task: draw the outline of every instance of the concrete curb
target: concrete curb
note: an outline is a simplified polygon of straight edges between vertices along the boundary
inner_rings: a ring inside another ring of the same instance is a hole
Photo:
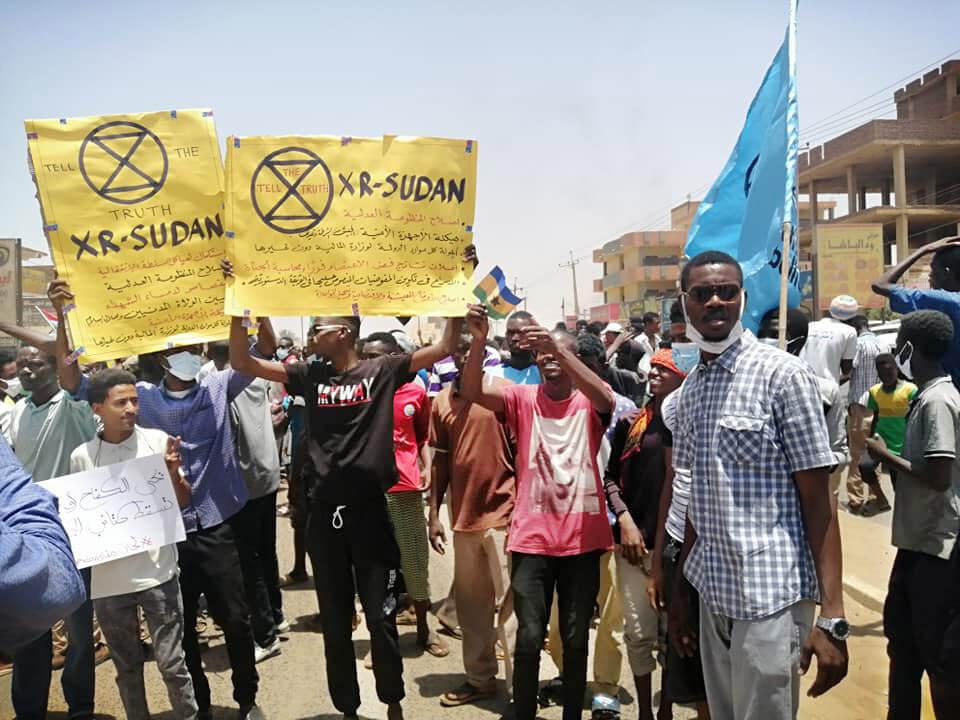
[[[843,581],[844,591],[860,604],[875,612],[882,614],[886,592],[877,588],[872,585],[861,580],[855,576],[846,576]]]

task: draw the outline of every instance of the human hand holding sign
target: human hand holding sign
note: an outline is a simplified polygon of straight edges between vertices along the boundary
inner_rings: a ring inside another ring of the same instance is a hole
[[[164,460],[170,476],[178,503],[181,508],[188,506],[191,501],[192,493],[190,485],[182,471],[180,450],[181,438],[177,437],[168,437],[164,453]]]
[[[62,315],[66,305],[73,301],[74,297],[66,280],[55,277],[48,286],[47,295],[58,315]]]

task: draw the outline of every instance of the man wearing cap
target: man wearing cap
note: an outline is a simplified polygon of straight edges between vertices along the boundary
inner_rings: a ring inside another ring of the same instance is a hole
[[[814,322],[810,323],[808,338],[800,357],[810,365],[818,376],[832,379],[840,385],[849,380],[857,350],[857,330],[850,324],[858,314],[859,306],[853,296],[841,295],[832,300],[829,308],[830,316]]]
[[[622,333],[623,329],[619,323],[611,322],[603,329],[602,337],[605,348],[610,348],[620,335]]]

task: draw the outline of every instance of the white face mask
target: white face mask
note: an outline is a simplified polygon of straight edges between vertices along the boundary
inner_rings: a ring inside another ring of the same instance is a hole
[[[758,338],[760,343],[779,348],[779,342],[778,338],[773,338],[765,337],[763,338]],[[792,353],[795,345],[804,338],[797,337],[786,341],[786,351]]]
[[[687,314],[684,295],[681,295],[681,303],[686,323],[686,333],[689,339],[704,352],[719,355],[735,343],[743,335],[742,317],[745,306],[745,294],[741,290],[740,307],[738,320],[724,339],[715,341],[708,340],[694,327]]]
[[[167,356],[168,370],[173,376],[185,382],[188,382],[196,380],[204,363],[204,358],[199,355],[184,351]]]
[[[17,398],[22,392],[22,385],[19,376],[3,381],[6,385],[6,389],[3,391],[11,398]]]
[[[914,348],[913,350],[912,342],[907,341],[898,353],[894,357],[895,362],[900,372],[909,380],[913,380],[912,364],[911,362]],[[902,359],[905,352],[907,356],[906,359]]]

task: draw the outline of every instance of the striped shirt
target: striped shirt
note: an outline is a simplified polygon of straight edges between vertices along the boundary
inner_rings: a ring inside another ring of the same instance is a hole
[[[806,534],[799,494],[793,476],[798,471],[832,467],[834,463],[820,396],[813,374],[800,359],[757,341],[751,333],[747,333],[712,362],[694,368],[677,394],[674,465],[691,469],[693,480],[688,516],[698,536],[683,570],[711,612],[731,619],[754,620],[767,617],[799,601],[819,599],[816,570]]]
[[[876,337],[872,332],[866,331],[857,336],[857,350],[850,379],[848,404],[860,404],[865,396],[878,381],[876,366],[876,357],[881,351]]]
[[[428,395],[433,398],[444,389],[452,384],[458,373],[452,355],[434,364],[431,369],[428,390]],[[502,368],[499,354],[490,347],[486,346],[483,368],[485,373],[492,374],[502,378]]]

